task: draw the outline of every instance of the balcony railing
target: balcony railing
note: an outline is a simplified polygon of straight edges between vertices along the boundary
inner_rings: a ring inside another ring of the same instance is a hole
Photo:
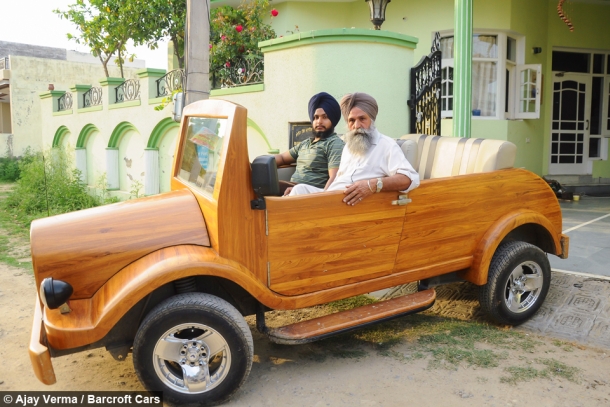
[[[183,90],[185,87],[185,77],[184,70],[180,69],[176,69],[169,72],[162,77],[156,81],[157,93],[157,97],[169,96],[173,94],[174,91]]]
[[[128,79],[122,84],[115,88],[116,103],[120,103],[128,101],[139,100],[140,98],[140,84],[139,80],[135,79]]]
[[[93,87],[83,94],[83,107],[85,108],[93,106],[102,105],[102,87]]]
[[[64,111],[72,109],[73,100],[71,92],[67,92],[62,95],[62,96],[58,98],[58,111]]]
[[[212,89],[229,88],[240,86],[264,83],[264,61],[263,56],[250,54],[240,58],[232,64],[225,65],[212,70],[210,79],[211,81]]]
[[[9,62],[9,57],[7,56],[5,57],[1,57],[0,60],[0,70],[6,69],[10,69]]]

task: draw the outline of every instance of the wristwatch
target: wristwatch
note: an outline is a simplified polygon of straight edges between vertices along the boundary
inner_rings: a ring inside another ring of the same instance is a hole
[[[382,178],[377,178],[376,189],[376,193],[378,193],[382,190],[383,186]]]

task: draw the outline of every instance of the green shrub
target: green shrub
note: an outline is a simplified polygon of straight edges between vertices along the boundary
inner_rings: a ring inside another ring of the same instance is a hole
[[[4,181],[15,182],[19,177],[19,168],[18,159],[15,157],[0,157],[0,181]]]
[[[65,150],[54,148],[43,153],[27,151],[19,162],[19,169],[20,175],[15,188],[4,201],[4,205],[7,209],[11,209],[28,219],[78,210],[101,205],[100,198],[89,195],[87,186],[80,182],[80,172],[73,169],[68,155]]]

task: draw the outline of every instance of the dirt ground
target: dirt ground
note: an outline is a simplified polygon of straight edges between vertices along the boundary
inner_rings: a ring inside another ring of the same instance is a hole
[[[406,341],[392,347],[394,357],[382,356],[373,349],[364,349],[355,357],[336,357],[326,342],[299,346],[281,346],[272,344],[255,330],[250,319],[253,330],[255,349],[254,365],[246,383],[226,405],[231,406],[403,406],[407,404],[417,406],[514,406],[534,403],[537,407],[556,406],[610,406],[610,350],[587,348],[581,346],[557,347],[550,338],[531,337],[539,344],[530,348],[521,346],[508,350],[508,358],[493,368],[475,368],[462,365],[453,370],[429,368],[429,357],[409,358],[412,354],[419,352],[417,343]],[[0,263],[0,391],[51,390],[141,390],[132,363],[131,355],[123,362],[115,361],[103,348],[53,359],[58,382],[52,386],[44,386],[34,377],[27,353],[36,288],[31,273]],[[502,382],[506,365],[527,367],[534,359],[551,357],[580,370],[577,383],[561,378],[538,378],[515,385]],[[281,314],[282,319],[294,319],[300,316]],[[271,315],[270,325],[279,322]]]

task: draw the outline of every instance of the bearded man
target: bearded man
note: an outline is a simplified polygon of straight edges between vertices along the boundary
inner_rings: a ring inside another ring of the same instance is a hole
[[[344,135],[345,147],[342,154],[340,166],[336,178],[326,190],[329,191],[344,190],[343,202],[352,206],[360,202],[368,196],[382,191],[399,191],[405,193],[419,186],[419,176],[405,157],[395,140],[380,133],[375,126],[375,122],[378,112],[378,105],[373,97],[364,93],[353,93],[344,96],[340,103],[341,111],[348,127],[349,132]],[[298,185],[292,191],[290,196],[324,191],[317,188]]]
[[[311,97],[308,106],[309,117],[312,123],[313,138],[304,141],[285,152],[274,156],[277,166],[289,165],[297,161],[296,169],[290,180],[294,184],[305,184],[322,189],[327,188],[334,180],[338,170],[344,143],[335,133],[335,127],[341,118],[341,112],[339,104],[334,97],[324,91]],[[285,189],[284,196],[291,192],[292,186]]]

